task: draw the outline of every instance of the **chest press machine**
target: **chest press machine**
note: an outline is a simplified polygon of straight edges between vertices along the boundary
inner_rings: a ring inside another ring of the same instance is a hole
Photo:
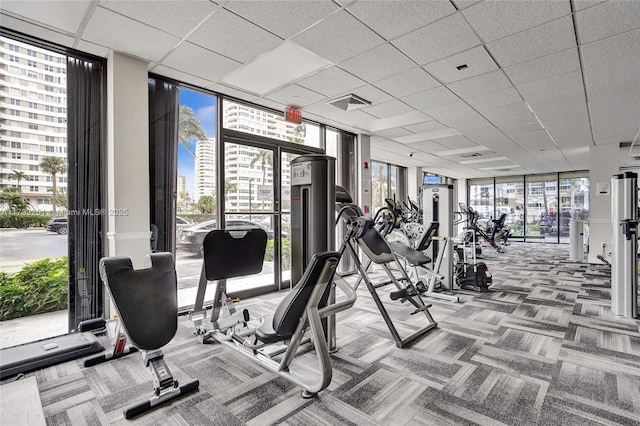
[[[263,316],[257,329],[249,327],[251,316],[248,309],[236,311],[233,300],[226,295],[226,279],[258,273],[262,270],[267,239],[266,233],[259,228],[245,231],[213,230],[203,240],[204,259],[195,308],[191,315],[195,330],[202,342],[216,341],[227,345],[268,369],[285,378],[302,388],[302,396],[310,399],[331,383],[332,373],[329,351],[321,320],[349,308],[355,303],[356,295],[349,285],[338,279],[336,284],[346,296],[343,300],[331,303],[329,299],[335,270],[341,255],[333,250],[314,254],[299,281],[280,303],[273,314]],[[315,351],[318,367],[313,373],[306,370],[300,361],[293,368],[292,363],[300,347],[307,342],[311,343]],[[206,311],[203,307],[204,295],[209,281],[217,281],[210,321],[206,321]]]

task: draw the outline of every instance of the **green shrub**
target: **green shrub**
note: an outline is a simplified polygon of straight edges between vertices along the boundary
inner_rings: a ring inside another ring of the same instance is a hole
[[[34,227],[41,227],[45,226],[52,216],[50,215],[37,214],[15,213],[2,212],[0,215],[0,228],[27,228],[31,226]]]
[[[67,308],[68,285],[68,262],[66,257],[54,259],[47,258],[30,263],[26,263],[20,272],[13,273],[0,272],[0,321],[60,310]]]
[[[281,241],[282,253],[283,263],[282,268],[285,270],[290,268],[290,240],[282,238]],[[270,238],[267,243],[265,255],[265,261],[274,261],[274,248],[275,240]]]

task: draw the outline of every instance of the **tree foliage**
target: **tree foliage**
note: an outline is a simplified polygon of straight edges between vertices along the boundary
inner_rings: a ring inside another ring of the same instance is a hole
[[[182,105],[184,106],[180,106],[179,114],[178,133],[178,139],[180,144],[191,153],[191,155],[195,157],[195,152],[189,143],[193,140],[203,141],[207,139],[201,123],[196,117],[194,112],[190,107]]]
[[[21,317],[60,310],[67,308],[68,282],[68,262],[66,257],[54,259],[47,258],[31,263],[26,263],[20,272],[13,273],[0,272],[0,321]]]

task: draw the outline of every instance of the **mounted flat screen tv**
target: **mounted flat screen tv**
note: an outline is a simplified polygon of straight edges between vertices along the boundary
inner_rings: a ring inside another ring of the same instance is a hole
[[[441,184],[442,182],[442,178],[438,176],[431,176],[425,175],[423,178],[423,184]]]

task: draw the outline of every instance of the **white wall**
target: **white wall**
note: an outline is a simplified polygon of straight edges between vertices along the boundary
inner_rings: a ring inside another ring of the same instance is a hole
[[[107,217],[107,256],[130,256],[136,269],[142,267],[146,256],[150,251],[149,169],[148,98],[148,63],[113,51],[108,55],[107,62],[107,205],[105,213]]]
[[[598,184],[602,184],[610,186],[612,175],[619,173],[620,158],[617,154],[619,150],[617,142],[616,144],[598,145],[590,148],[590,166],[589,177],[590,181],[589,200],[590,209],[589,230],[589,250],[588,261],[592,263],[600,263],[596,256],[602,253],[603,244],[606,244],[605,252],[609,253],[611,249],[611,237],[612,233],[611,214],[611,199],[610,194],[600,194],[598,191]]]
[[[359,162],[358,167],[358,175],[359,183],[357,204],[360,205],[366,216],[371,216],[372,194],[372,186],[371,182],[372,178],[371,169],[371,160],[370,137],[371,136],[359,134],[358,137],[358,158]],[[365,169],[365,162],[368,168]]]

